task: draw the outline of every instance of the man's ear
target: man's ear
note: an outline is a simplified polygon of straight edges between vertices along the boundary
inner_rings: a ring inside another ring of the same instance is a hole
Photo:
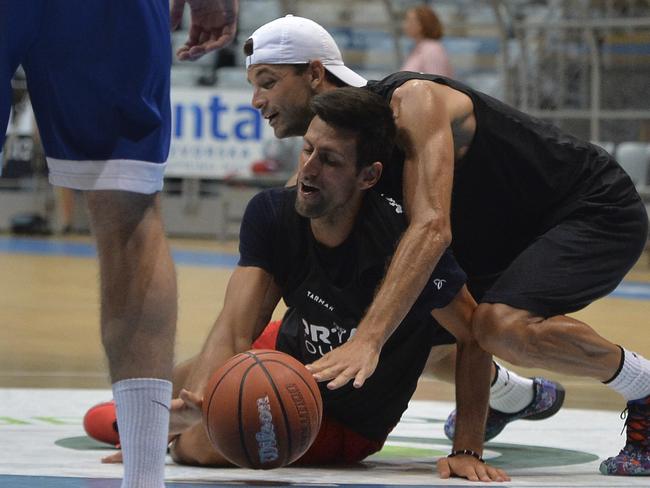
[[[317,90],[321,87],[325,80],[326,75],[324,66],[320,60],[313,60],[309,62],[309,67],[308,71],[309,77],[309,81],[312,89]]]
[[[382,173],[383,167],[382,162],[376,161],[370,165],[363,168],[360,174],[360,179],[361,189],[364,190],[371,188],[376,185],[380,178]]]

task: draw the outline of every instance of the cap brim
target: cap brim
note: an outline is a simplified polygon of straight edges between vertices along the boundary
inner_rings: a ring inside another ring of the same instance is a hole
[[[367,85],[368,81],[364,78],[344,65],[325,65],[325,68],[335,76],[342,81],[347,84],[354,87],[363,87]]]

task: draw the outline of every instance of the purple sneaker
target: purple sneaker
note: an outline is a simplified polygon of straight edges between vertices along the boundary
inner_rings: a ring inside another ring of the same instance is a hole
[[[650,395],[637,400],[630,401],[620,418],[624,418],[627,410],[627,418],[625,423],[627,431],[627,440],[624,447],[617,456],[609,458],[602,462],[600,466],[600,473],[607,475],[634,476],[650,476]]]
[[[485,441],[489,441],[498,435],[505,427],[510,422],[521,419],[526,420],[541,420],[552,416],[560,409],[563,403],[565,395],[564,388],[558,383],[539,377],[533,378],[534,394],[534,398],[528,406],[518,412],[512,413],[505,413],[489,408],[485,433]],[[455,409],[449,416],[444,426],[444,430],[446,437],[453,441],[455,431],[456,417]]]

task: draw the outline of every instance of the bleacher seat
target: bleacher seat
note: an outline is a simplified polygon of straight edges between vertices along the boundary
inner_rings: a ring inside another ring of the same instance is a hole
[[[623,142],[618,145],[616,149],[616,158],[623,168],[628,174],[642,196],[646,197],[650,196],[650,187],[648,178],[650,174],[650,143],[638,142]]]
[[[613,142],[597,141],[591,141],[591,143],[598,146],[602,148],[610,154],[613,155],[615,154],[615,143]]]

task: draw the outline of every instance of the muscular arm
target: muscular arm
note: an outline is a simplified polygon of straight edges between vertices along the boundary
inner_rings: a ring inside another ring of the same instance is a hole
[[[334,379],[327,385],[336,389],[354,378],[356,387],[360,387],[375,369],[379,353],[383,345],[406,315],[418,297],[442,254],[451,242],[450,213],[454,155],[454,146],[450,118],[443,95],[433,83],[412,79],[394,92],[391,102],[398,130],[398,141],[405,153],[404,174],[404,201],[409,224],[399,243],[384,280],[352,340],[309,366],[319,381]]]
[[[451,303],[444,308],[433,310],[432,315],[440,324],[457,338],[457,354],[455,382],[456,386],[457,421],[453,449],[458,450],[468,449],[482,455],[485,425],[488,407],[491,372],[491,355],[479,347],[471,332],[471,318],[477,304],[464,286]],[[438,463],[438,472],[443,479],[454,475],[461,476],[473,481],[505,481],[510,480],[505,472],[482,463],[470,455],[461,455],[451,458],[441,458]]]
[[[450,214],[454,151],[451,125],[444,101],[432,88],[428,82],[412,81],[395,90],[391,104],[396,117],[399,142],[405,153],[403,190],[406,213],[409,224],[399,243],[384,280],[372,304],[361,323],[357,334],[362,333],[381,346],[407,314],[424,287],[439,259],[451,241]]]
[[[200,353],[194,360],[189,373],[183,383],[184,388],[201,396],[204,388],[213,372],[235,354],[250,349],[251,345],[267,324],[280,298],[281,294],[271,275],[263,269],[255,267],[237,267],[229,280],[222,310],[215,322]],[[192,427],[184,431],[175,441],[172,454],[176,461],[186,464],[199,464],[203,465],[226,464],[226,462],[212,447],[201,423],[197,423]]]

